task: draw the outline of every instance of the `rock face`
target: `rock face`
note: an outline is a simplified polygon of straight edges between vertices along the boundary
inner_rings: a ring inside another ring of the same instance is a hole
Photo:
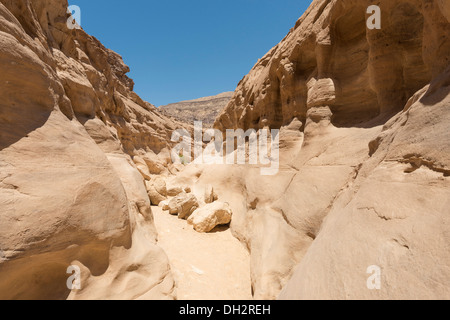
[[[216,202],[208,204],[200,209],[195,210],[188,220],[188,223],[192,225],[196,231],[202,233],[206,233],[212,231],[216,227],[221,225],[225,225],[230,223],[232,218],[232,213],[229,204],[216,201]]]
[[[212,184],[219,194],[230,203],[233,213],[232,230],[251,250],[253,287],[256,298],[275,298],[292,299],[450,299],[449,202],[450,196],[450,32],[448,1],[433,0],[377,1],[381,9],[381,30],[366,28],[368,0],[315,0],[284,40],[263,57],[240,83],[231,101],[215,122],[215,127],[222,130],[233,128],[281,129],[280,138],[281,167],[278,175],[270,178],[260,177],[255,169],[210,167],[185,172],[184,182],[193,173],[198,185]],[[381,290],[371,290],[367,287],[368,267],[374,265],[381,269]]]
[[[107,299],[174,298],[174,284],[166,256],[156,245],[156,232],[142,173],[147,179],[153,168],[146,168],[146,163],[154,163],[156,167],[167,165],[171,131],[180,126],[159,114],[153,106],[141,100],[133,91],[133,81],[125,75],[129,70],[119,55],[105,48],[99,41],[80,30],[69,30],[66,24],[68,4],[66,0],[39,1],[35,0],[0,0],[0,252],[0,299],[75,299],[96,298]],[[82,289],[70,291],[66,286],[67,270],[72,264],[81,268]]]
[[[166,255],[159,249],[150,204],[157,203],[182,219],[189,219],[200,231],[225,222],[232,211],[231,231],[251,251],[251,274],[254,297],[258,299],[450,299],[450,130],[450,14],[448,0],[378,0],[381,11],[381,30],[366,28],[368,0],[315,0],[285,39],[262,58],[240,83],[232,99],[214,124],[217,129],[280,129],[280,170],[276,176],[261,176],[259,166],[186,164],[169,185],[190,187],[167,202],[167,196],[178,193],[153,175],[170,172],[170,134],[181,125],[162,115],[133,92],[133,81],[125,75],[129,70],[120,57],[83,31],[67,29],[67,0],[0,0],[0,299],[175,299],[175,285]],[[68,266],[77,265],[81,272],[81,290],[67,289]],[[379,270],[380,290],[372,290],[368,284],[373,269]],[[229,208],[216,201],[216,194],[229,203]],[[210,203],[196,211],[199,200]]]
[[[186,123],[190,125],[194,125],[194,121],[203,121],[203,125],[206,129],[212,127],[216,118],[229,102],[233,95],[233,92],[226,92],[215,96],[207,97],[194,100],[175,103],[159,107],[158,111],[167,116],[172,117],[178,121]]]
[[[448,10],[448,2],[415,0],[401,1],[380,1],[382,28],[378,30],[369,30],[366,25],[368,2],[364,1],[347,0],[337,1],[316,0],[298,22],[285,39],[258,62],[250,73],[240,83],[231,102],[217,120],[216,127],[261,128],[264,122],[273,128],[289,124],[296,117],[305,124],[329,117],[334,126],[354,126],[369,120],[382,113],[401,111],[410,97],[430,82],[433,77],[444,71],[448,63],[447,22],[444,16]],[[324,108],[330,110],[320,116]],[[433,35],[443,35],[437,39]]]

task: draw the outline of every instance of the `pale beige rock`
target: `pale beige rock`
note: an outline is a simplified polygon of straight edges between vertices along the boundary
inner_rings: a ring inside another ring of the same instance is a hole
[[[127,195],[132,235],[132,243],[130,249],[120,248],[113,248],[110,252],[110,262],[107,270],[101,275],[95,274],[81,261],[74,263],[80,266],[82,274],[82,290],[73,290],[67,299],[110,299],[114,300],[121,299],[156,299],[160,297],[173,297],[175,284],[168,263],[166,255],[157,245],[157,234],[154,224],[153,215],[142,177],[136,168],[132,167],[132,161],[128,156],[115,154],[107,156],[120,178]]]
[[[152,180],[151,179],[149,169],[145,161],[141,158],[137,156],[136,155],[133,159],[134,163],[135,163],[137,168],[144,178],[148,181]]]
[[[449,197],[449,134],[448,89],[450,50],[450,26],[448,18],[448,1],[433,0],[378,1],[382,15],[382,30],[369,30],[366,26],[368,2],[361,0],[326,1],[316,0],[284,39],[259,61],[247,76],[240,82],[233,98],[215,122],[215,127],[223,131],[233,128],[281,129],[280,146],[281,168],[277,176],[262,179],[253,169],[210,167],[199,170],[185,169],[183,181],[190,175],[197,188],[209,183],[229,202],[233,211],[232,232],[250,247],[253,289],[256,298],[277,298],[282,289],[282,299],[446,299],[450,296],[448,267],[450,260],[445,243],[449,243],[447,217],[443,204]],[[368,290],[366,268],[376,264],[383,269],[382,290]],[[294,120],[298,131],[289,129]]]
[[[163,116],[132,92],[133,81],[125,75],[129,70],[120,57],[81,30],[70,31],[65,27],[67,2],[62,0],[0,0],[0,251],[0,299],[166,299],[175,297],[175,285],[168,260],[156,243],[157,236],[143,175],[178,173],[170,185],[191,186],[193,194],[176,196],[171,209],[186,219],[199,204],[194,195],[203,201],[215,199],[204,195],[209,186],[230,204],[233,215],[229,231],[249,249],[251,284],[254,297],[258,299],[450,299],[449,272],[450,139],[449,134],[450,27],[448,1],[436,0],[377,1],[382,13],[382,30],[367,30],[367,0],[315,0],[284,40],[263,57],[239,84],[233,98],[214,124],[219,129],[280,129],[280,172],[273,177],[262,177],[258,166],[172,166],[169,160],[170,134],[182,125]],[[179,281],[198,279],[186,275],[190,272],[206,278],[213,268],[235,276],[237,269],[226,270],[223,255],[219,266],[202,263],[203,249],[181,274]],[[66,286],[68,265],[78,264],[82,271],[83,290],[70,292]],[[192,249],[181,252],[182,226],[168,247],[176,254],[173,264],[179,269],[179,257],[188,259]],[[368,266],[381,267],[381,290],[367,289]],[[146,185],[157,196],[165,197],[163,183]],[[210,253],[230,241],[216,242],[204,252]],[[183,298],[190,287],[187,281],[182,283]],[[140,157],[146,164],[134,164],[133,157]],[[198,239],[207,239],[212,234],[196,234]],[[188,244],[198,245],[191,233]]]
[[[166,170],[165,167],[166,167],[168,162],[165,156],[164,155],[164,150],[160,151],[160,155],[162,155],[162,161],[161,158],[152,152],[146,154],[143,158],[145,162],[150,173],[151,174],[160,174]]]
[[[163,200],[165,201],[160,202],[159,207],[161,207],[163,211],[169,211],[170,207],[169,206],[169,202],[171,201],[167,200]]]
[[[218,200],[218,195],[216,194],[212,185],[207,185],[205,188],[204,196],[204,200],[206,204],[208,204],[212,203],[217,200]]]
[[[159,206],[160,203],[168,199],[167,198],[167,197],[160,194],[152,184],[148,189],[148,195],[150,199],[152,205]]]
[[[182,193],[184,192],[183,188],[179,187],[172,187],[167,189],[167,195],[173,197],[177,196]]]
[[[169,213],[173,215],[177,215],[181,219],[186,219],[197,209],[199,205],[197,199],[194,195],[190,194],[185,194],[183,193],[174,198],[171,199],[169,203]]]
[[[158,193],[165,197],[168,195],[167,186],[165,180],[161,177],[157,177],[151,182],[155,189]]]
[[[308,109],[316,107],[329,107],[332,114],[331,121],[338,126],[352,126],[372,119],[380,113],[400,111],[411,96],[430,81],[431,77],[443,72],[448,64],[448,23],[443,15],[448,15],[449,2],[444,0],[429,1],[425,7],[422,0],[391,1],[385,0],[379,2],[382,15],[382,32],[368,29],[366,25],[368,2],[361,0],[351,0],[335,1],[315,0],[289,33],[286,38],[266,54],[239,84],[231,101],[216,121],[215,126],[222,130],[229,128],[262,128],[264,124],[276,128],[286,125],[295,117],[306,124],[308,118]],[[401,86],[404,94],[397,93]]]
[[[196,231],[202,233],[206,233],[212,231],[216,227],[220,225],[225,225],[230,223],[232,218],[232,212],[230,208],[228,203],[224,203],[216,201],[194,211],[188,220],[188,223],[192,225]]]
[[[154,178],[150,181],[146,181],[145,183],[148,194],[149,197],[152,204],[153,205],[157,206],[163,201],[167,200],[167,190],[166,183],[164,179],[160,177],[155,177],[157,178]]]
[[[137,299],[142,298],[169,299],[175,297],[174,283],[166,256],[156,244],[156,233],[149,201],[142,176],[131,158],[152,152],[163,164],[171,147],[170,134],[180,125],[156,112],[155,108],[142,100],[132,91],[133,81],[125,75],[129,70],[119,55],[105,48],[99,41],[80,30],[68,30],[67,25],[67,0],[20,0],[16,1],[0,0],[0,249],[2,253],[0,264],[0,299]],[[68,267],[73,264],[79,265],[82,272],[82,291],[71,291],[66,286]]]
[[[315,81],[314,85],[309,89],[308,94],[308,100],[307,102],[308,108],[334,104],[336,100],[336,91],[334,81],[331,79],[320,79],[317,81]]]

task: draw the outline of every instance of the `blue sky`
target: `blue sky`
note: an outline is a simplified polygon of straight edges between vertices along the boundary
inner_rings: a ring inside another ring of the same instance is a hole
[[[274,46],[281,41],[310,4],[311,0],[179,0],[168,1],[160,0],[109,1],[102,0],[69,0],[69,4],[81,7],[81,24],[84,30],[97,38],[107,47],[122,55],[126,64],[132,69],[129,75],[136,83],[135,90],[142,98],[157,106],[216,94],[227,91],[234,91],[239,81],[247,74],[257,61]]]

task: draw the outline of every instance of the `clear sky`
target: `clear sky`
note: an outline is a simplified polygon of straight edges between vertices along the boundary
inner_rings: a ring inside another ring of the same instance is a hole
[[[126,64],[132,69],[129,75],[136,82],[135,91],[144,99],[157,106],[216,94],[227,91],[234,91],[238,83],[250,70],[258,60],[283,39],[312,1],[308,0],[142,0],[119,1],[115,0],[69,0],[69,4],[79,6],[81,10],[81,24],[84,30],[97,38],[107,47],[122,55]]]

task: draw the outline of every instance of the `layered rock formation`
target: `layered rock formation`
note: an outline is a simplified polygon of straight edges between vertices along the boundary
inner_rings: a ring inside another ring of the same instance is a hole
[[[216,118],[229,102],[233,95],[233,92],[227,92],[214,96],[201,98],[194,100],[179,102],[159,107],[158,111],[167,116],[190,125],[194,125],[194,121],[203,121],[203,125],[206,129],[212,127]]]
[[[133,82],[126,75],[129,69],[118,55],[81,30],[67,29],[67,0],[0,0],[0,223],[0,299],[90,299],[162,299],[175,297],[175,286],[167,257],[158,246],[150,204],[156,204],[186,219],[206,232],[217,224],[228,223],[232,212],[231,231],[250,250],[253,297],[260,299],[324,299],[450,298],[449,209],[450,197],[450,12],[447,0],[377,0],[382,12],[380,31],[366,28],[367,8],[373,1],[359,0],[315,0],[284,40],[263,57],[240,83],[232,99],[214,124],[217,129],[280,129],[280,172],[274,176],[261,176],[259,166],[225,165],[170,165],[171,132],[183,126],[162,115],[133,92]],[[69,290],[66,285],[68,266],[81,267],[81,290]],[[370,290],[367,285],[371,265],[381,269],[380,290]],[[182,168],[176,176],[163,177]],[[161,219],[172,218],[165,212]]]
[[[95,298],[129,299],[174,297],[174,284],[166,256],[156,245],[156,233],[144,179],[138,170],[159,173],[167,169],[171,132],[180,126],[158,113],[152,105],[141,100],[133,91],[133,81],[125,75],[129,70],[119,55],[107,49],[97,40],[80,29],[70,30],[66,24],[68,17],[66,0],[39,1],[35,0],[0,0],[0,243],[0,299]],[[71,292],[66,285],[67,269],[71,264],[81,267],[82,289]],[[133,163],[134,156],[139,167]]]
[[[450,38],[448,1],[430,1],[414,0],[394,1],[384,0],[375,2],[381,7],[381,30],[366,28],[367,8],[373,1],[357,0],[315,0],[284,40],[263,57],[240,83],[231,101],[216,121],[215,127],[222,130],[232,128],[281,129],[281,171],[276,177],[264,178],[257,175],[257,171],[239,168],[225,171],[218,168],[197,168],[198,183],[213,184],[215,189],[232,204],[234,233],[248,245],[252,255],[252,279],[256,298],[276,298],[280,292],[283,299],[323,299],[450,298],[449,212],[450,186]],[[369,290],[367,286],[367,268],[373,264],[381,269],[381,290]]]

